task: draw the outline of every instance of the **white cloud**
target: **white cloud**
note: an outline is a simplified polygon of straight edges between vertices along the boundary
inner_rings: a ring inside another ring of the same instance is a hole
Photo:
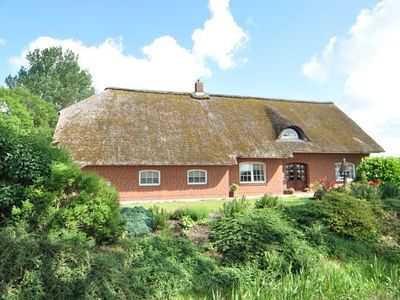
[[[164,36],[157,38],[150,44],[142,48],[143,57],[137,57],[124,53],[123,44],[123,38],[108,38],[99,45],[87,46],[80,41],[71,39],[61,40],[49,37],[40,37],[29,44],[26,50],[19,56],[10,58],[9,63],[17,68],[27,64],[25,57],[27,52],[37,48],[42,49],[53,46],[60,46],[64,49],[70,49],[79,55],[79,64],[90,71],[97,90],[101,90],[108,86],[114,86],[130,88],[151,89],[186,91],[192,91],[194,83],[198,77],[210,77],[212,73],[206,62],[210,58],[217,61],[219,66],[223,69],[234,67],[236,63],[233,57],[237,50],[242,47],[247,39],[247,35],[235,22],[229,10],[229,0],[209,0],[209,5],[211,16],[204,24],[204,29],[196,29],[192,36],[193,42],[193,49],[187,49],[179,45],[172,36]]]
[[[387,154],[400,156],[400,111],[399,107],[400,95],[400,0],[385,0],[377,4],[372,10],[365,9],[361,11],[354,24],[349,30],[346,36],[334,38],[335,42],[331,41],[319,57],[313,57],[302,68],[303,74],[309,78],[318,82],[323,82],[335,78],[337,74],[346,76],[341,97],[338,103],[354,120],[385,148]]]
[[[6,43],[6,39],[0,37],[0,46],[2,46],[6,45],[7,41]]]
[[[234,52],[244,46],[248,39],[248,35],[236,23],[229,10],[229,0],[209,0],[209,8],[212,14],[211,18],[205,22],[203,29],[196,29],[192,35],[192,39],[194,42],[193,53],[202,58],[208,57],[214,59],[222,69],[226,69],[234,67],[236,64],[233,58]]]

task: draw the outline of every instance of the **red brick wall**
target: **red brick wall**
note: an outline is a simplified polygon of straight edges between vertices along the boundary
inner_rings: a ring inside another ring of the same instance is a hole
[[[130,166],[88,166],[83,168],[86,171],[93,171],[103,177],[119,190],[120,194],[121,200],[156,199],[200,198],[215,198],[228,197],[229,189],[229,175],[227,166]],[[156,170],[160,171],[160,186],[139,186],[139,170]],[[203,185],[187,185],[187,171],[191,169],[202,169],[207,171],[207,184]]]
[[[102,176],[120,191],[121,200],[173,199],[192,198],[215,198],[228,197],[229,187],[232,183],[239,183],[239,165],[231,166],[154,166],[150,167],[146,166],[90,166],[84,167],[84,171],[93,171]],[[241,184],[237,194],[241,195],[254,196],[263,194],[267,192],[281,194],[286,187],[284,175],[284,166],[288,163],[293,163],[293,162],[306,164],[307,168],[307,184],[311,183],[321,178],[325,178],[330,181],[334,181],[335,177],[335,162],[341,162],[344,156],[347,162],[351,162],[358,165],[363,155],[357,154],[295,154],[293,158],[287,159],[239,159],[237,163],[249,161],[254,161],[266,163],[266,183],[262,184]],[[139,186],[139,170],[156,170],[160,171],[161,177],[161,182],[160,186]],[[203,185],[187,185],[187,171],[190,169],[203,169],[207,171],[207,184]]]

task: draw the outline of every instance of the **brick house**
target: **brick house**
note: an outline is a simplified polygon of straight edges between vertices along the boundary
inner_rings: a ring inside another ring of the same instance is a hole
[[[315,102],[208,94],[204,93],[202,82],[197,81],[194,93],[184,93],[107,88],[102,92],[61,111],[54,138],[63,146],[69,149],[84,170],[98,173],[120,191],[121,200],[227,197],[233,182],[240,185],[238,193],[245,195],[260,195],[266,193],[282,193],[284,189],[291,188],[302,190],[309,184],[320,178],[339,182],[343,180],[337,172],[343,157],[352,165],[350,177],[354,177],[356,167],[362,158],[372,153],[383,152],[382,148],[354,122],[331,102]]]

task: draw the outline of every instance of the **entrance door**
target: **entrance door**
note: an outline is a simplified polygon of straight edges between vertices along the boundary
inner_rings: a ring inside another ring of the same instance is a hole
[[[292,164],[287,164],[285,170],[285,176],[287,183],[287,188],[293,188],[297,191],[303,191],[306,186],[307,177],[306,172],[306,166],[305,164],[297,163],[290,163]]]

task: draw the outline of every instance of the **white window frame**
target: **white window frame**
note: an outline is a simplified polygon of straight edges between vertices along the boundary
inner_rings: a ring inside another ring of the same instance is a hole
[[[207,176],[208,178],[207,170],[201,169],[191,169],[187,171],[187,184],[190,185],[206,185],[208,181],[208,180]],[[189,177],[190,172],[195,172],[193,171],[197,171],[204,172],[205,174],[205,182],[189,182],[189,179],[190,175]]]
[[[296,129],[289,127],[287,128],[285,128],[281,133],[280,138],[284,140],[296,140],[300,139],[300,135],[298,131]],[[294,131],[292,132],[296,133],[296,137],[290,136],[284,136],[285,130],[286,132],[289,131]]]
[[[161,184],[161,175],[159,170],[140,170],[139,173],[139,186],[160,186]],[[146,173],[144,172],[156,172],[158,175],[159,182],[157,183],[141,183],[141,177],[142,173]]]
[[[335,181],[338,182],[343,182],[344,180],[344,178],[340,176],[339,171],[340,167],[342,163],[343,162],[337,162],[339,163],[335,163]],[[348,182],[352,182],[354,180],[356,173],[356,168],[354,163],[348,162],[346,163],[351,167],[352,171],[352,173],[353,177],[348,177],[347,180]]]
[[[248,162],[240,162],[239,165],[239,180],[240,184],[259,184],[266,183],[267,174],[266,169],[266,164],[262,162],[252,161]],[[251,181],[241,181],[241,166],[246,164],[250,164],[251,166]],[[254,165],[256,164],[263,165],[264,179],[263,181],[255,181],[254,178]]]

